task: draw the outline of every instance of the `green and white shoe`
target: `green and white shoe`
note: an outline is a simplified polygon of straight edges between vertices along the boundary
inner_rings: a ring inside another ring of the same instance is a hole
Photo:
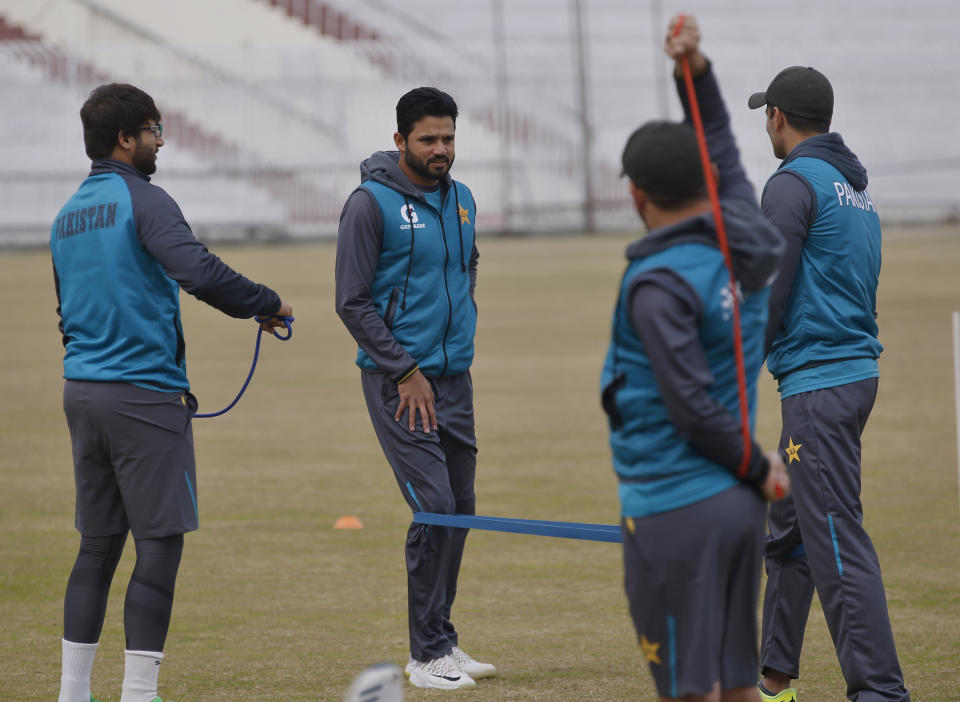
[[[764,702],[798,702],[797,690],[793,688],[788,688],[776,694],[767,694],[762,688],[758,688],[761,700]]]

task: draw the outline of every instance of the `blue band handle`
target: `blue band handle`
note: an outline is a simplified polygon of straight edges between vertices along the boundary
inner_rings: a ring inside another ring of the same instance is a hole
[[[254,317],[256,322],[261,323],[265,322],[271,319],[277,319],[283,322],[287,330],[287,335],[281,336],[275,327],[272,331],[273,335],[279,339],[284,341],[290,339],[292,335],[292,323],[296,318],[292,316],[274,316],[258,317],[260,316]]]
[[[223,409],[219,411],[210,413],[196,413],[193,418],[209,418],[222,415],[234,407],[241,398],[246,390],[251,380],[257,365],[263,328],[259,326],[257,334],[253,359],[249,372],[239,392],[231,403]],[[254,317],[256,322],[261,323],[274,318],[281,320],[284,324],[288,332],[285,336],[281,336],[274,328],[272,333],[279,339],[284,341],[290,339],[292,335],[292,323],[295,317],[289,316],[268,316],[266,317]]]

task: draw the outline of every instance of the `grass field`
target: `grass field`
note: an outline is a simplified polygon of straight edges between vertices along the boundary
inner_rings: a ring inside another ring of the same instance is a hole
[[[333,311],[333,244],[218,248],[216,252],[241,271],[276,288],[296,309],[295,335],[287,344],[265,338],[260,367],[244,399],[226,417],[195,421],[201,529],[186,539],[160,690],[176,702],[338,700],[357,671],[379,660],[405,663],[408,650],[403,542],[410,515],[371,430],[353,361],[356,348]],[[478,514],[611,524],[617,520],[617,503],[597,385],[626,238],[607,236],[481,240],[477,352],[474,372],[479,447]],[[883,357],[879,400],[865,435],[863,490],[866,524],[879,551],[901,663],[915,702],[960,701],[960,537],[952,379],[950,311],[960,308],[960,228],[887,232],[879,305]],[[41,252],[0,252],[0,293],[7,302],[0,388],[0,700],[55,700],[59,683],[63,592],[79,540],[73,528],[73,484],[68,437],[61,409],[61,355],[48,254]],[[473,531],[468,541],[454,616],[465,649],[497,665],[501,676],[463,694],[408,690],[407,699],[546,700],[651,700],[656,697],[627,614],[618,545]],[[202,412],[218,409],[232,399],[248,368],[255,335],[254,323],[227,319],[184,294],[189,372]],[[93,691],[105,702],[119,701],[123,662],[122,601],[134,560],[129,542],[114,583],[94,673]],[[802,702],[842,701],[845,686],[817,603],[809,619],[800,686]],[[772,448],[779,435],[778,401],[772,382],[763,375],[758,429],[762,445]],[[333,522],[346,513],[360,517],[365,529],[335,532]]]

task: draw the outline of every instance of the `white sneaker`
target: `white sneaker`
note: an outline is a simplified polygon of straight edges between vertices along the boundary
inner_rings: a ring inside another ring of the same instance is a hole
[[[415,662],[410,673],[410,683],[419,688],[462,689],[473,689],[476,685],[475,681],[458,667],[451,654],[425,662]]]
[[[458,647],[454,645],[451,655],[460,670],[467,674],[474,679],[488,678],[496,676],[497,672],[494,665],[477,661],[464,651]]]

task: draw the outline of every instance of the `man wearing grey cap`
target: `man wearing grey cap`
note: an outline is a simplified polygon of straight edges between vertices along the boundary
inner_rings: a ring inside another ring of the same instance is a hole
[[[861,436],[877,395],[879,344],[876,320],[876,296],[881,260],[881,231],[877,209],[867,191],[867,172],[837,133],[829,132],[835,98],[829,80],[814,68],[794,66],[779,72],[767,89],[748,98],[750,109],[766,106],[766,128],[776,157],[784,160],[763,189],[761,211],[785,238],[786,252],[772,291],[765,345],[767,368],[778,381],[782,402],[781,449],[786,452],[793,489],[792,496],[771,506],[765,555],[768,578],[763,609],[760,693],[764,701],[791,702],[798,698],[789,681],[799,676],[799,659],[813,592],[816,588],[847,685],[847,698],[857,702],[908,701],[891,629],[877,553],[862,524],[861,485]]]
[[[637,129],[628,140],[621,158],[632,199],[649,232],[627,248],[627,267],[620,283],[610,343],[601,378],[602,404],[609,418],[610,442],[621,504],[625,583],[635,630],[661,699],[703,702],[759,702],[755,676],[759,664],[756,624],[766,505],[790,489],[783,460],[776,452],[766,455],[754,441],[745,446],[741,430],[732,307],[734,295],[739,298],[749,414],[752,425],[756,403],[756,380],[762,365],[769,285],[783,247],[778,233],[764,220],[742,166],[712,65],[699,50],[699,31],[693,17],[685,17],[679,34],[669,31],[665,49],[673,59],[688,59],[716,173],[736,283],[734,287],[717,242],[717,232],[685,93],[680,89],[686,123],[650,122]]]

